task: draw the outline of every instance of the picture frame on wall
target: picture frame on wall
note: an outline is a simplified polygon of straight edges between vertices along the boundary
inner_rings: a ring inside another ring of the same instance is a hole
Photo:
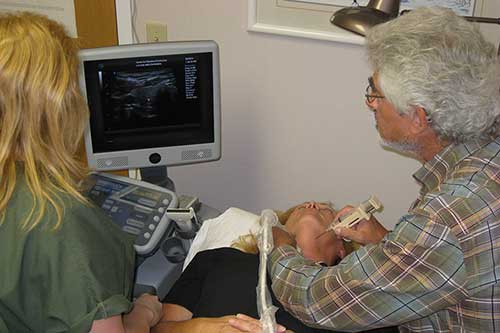
[[[324,40],[359,45],[364,43],[363,37],[330,24],[330,19],[334,12],[344,7],[356,4],[363,6],[367,4],[369,0],[248,0],[248,31]],[[487,0],[401,0],[401,10],[410,9],[421,6],[444,6],[452,9],[460,15],[472,16],[477,12],[481,13],[483,5]]]
[[[474,10],[475,0],[401,0],[401,10],[413,9],[418,7],[431,6],[435,6],[446,7],[451,9],[459,15],[473,16]],[[355,5],[366,6],[369,0],[299,0],[290,0],[293,1],[307,3],[328,5],[345,7],[346,6],[351,6]]]

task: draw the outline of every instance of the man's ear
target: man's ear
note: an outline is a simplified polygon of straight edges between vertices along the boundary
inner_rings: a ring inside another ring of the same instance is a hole
[[[427,130],[430,126],[430,125],[427,114],[424,108],[419,106],[418,106],[416,107],[415,107],[411,115],[411,124],[410,129],[413,134],[417,134],[423,132],[421,131]]]

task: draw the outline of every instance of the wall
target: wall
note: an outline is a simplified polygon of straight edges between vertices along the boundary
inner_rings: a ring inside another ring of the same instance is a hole
[[[391,229],[416,196],[418,188],[410,176],[419,166],[418,162],[383,150],[379,145],[373,117],[364,104],[364,93],[370,71],[366,64],[363,47],[339,43],[247,32],[247,0],[145,0],[137,2],[137,30],[141,41],[145,40],[145,21],[167,22],[169,40],[213,39],[220,45],[222,110],[222,159],[218,162],[169,168],[169,173],[175,182],[179,193],[198,195],[203,202],[222,210],[233,205],[257,213],[266,208],[284,209],[296,203],[308,200],[331,200],[338,206],[360,202],[375,193],[386,206],[379,219]]]

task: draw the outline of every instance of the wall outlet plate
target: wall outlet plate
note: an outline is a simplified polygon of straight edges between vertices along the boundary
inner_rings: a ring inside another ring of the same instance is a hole
[[[163,42],[167,41],[167,25],[163,23],[155,22],[146,22],[146,36],[147,42]]]

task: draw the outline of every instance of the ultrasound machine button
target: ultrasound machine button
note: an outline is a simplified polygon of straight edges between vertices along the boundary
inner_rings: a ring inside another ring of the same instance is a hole
[[[119,207],[118,206],[114,206],[111,208],[111,212],[115,213],[116,212],[118,211]]]
[[[143,198],[140,198],[136,201],[139,203],[146,206],[151,207],[155,207],[156,205],[156,201],[151,200]]]
[[[145,214],[141,212],[134,212],[132,215],[133,218],[137,220],[144,221],[148,220],[149,214]]]
[[[149,227],[149,229],[153,231],[156,227],[154,224],[150,224]]]
[[[151,236],[152,235],[148,232],[147,231],[144,235],[144,238],[149,239]]]
[[[138,229],[130,226],[124,226],[122,229],[127,232],[131,233],[132,234],[138,235],[138,234],[142,231]]]
[[[165,205],[168,205],[170,201],[167,199],[165,199],[161,202]]]
[[[142,222],[134,219],[128,218],[130,219],[127,219],[126,223],[129,225],[140,228],[143,228],[145,224]]]
[[[135,206],[133,207],[134,211],[140,212],[146,214],[150,214],[150,211],[152,211],[148,208],[144,208],[137,206]]]
[[[102,208],[106,210],[108,210],[112,207],[109,205],[105,204],[101,206],[103,207]]]
[[[153,219],[155,222],[159,222],[160,221],[160,217],[158,216],[154,216]]]
[[[164,207],[160,207],[159,209],[158,207],[158,211],[163,214],[165,212],[165,208]]]

